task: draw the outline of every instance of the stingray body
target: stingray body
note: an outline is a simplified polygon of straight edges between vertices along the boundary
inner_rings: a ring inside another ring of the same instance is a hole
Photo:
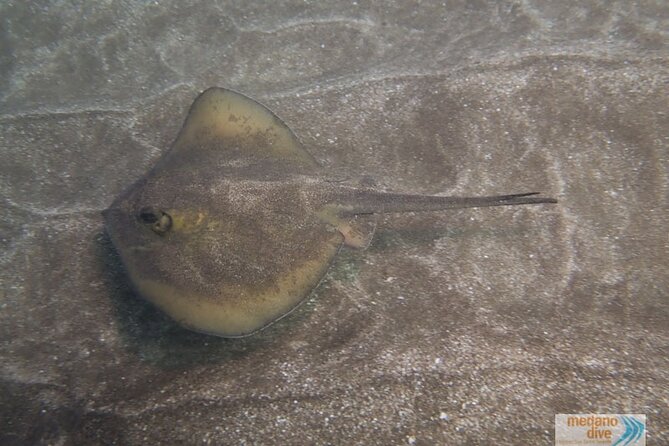
[[[196,99],[174,144],[150,171],[118,197],[104,214],[106,227],[137,292],[187,328],[224,337],[240,337],[254,333],[288,314],[316,288],[342,244],[359,249],[368,245],[374,230],[373,214],[385,212],[425,211],[467,207],[546,203],[555,203],[554,199],[524,194],[471,198],[394,194],[329,180],[286,125],[268,109],[244,95],[223,88],[209,88]]]

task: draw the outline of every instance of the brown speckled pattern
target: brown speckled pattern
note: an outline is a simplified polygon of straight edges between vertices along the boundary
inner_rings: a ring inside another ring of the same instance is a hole
[[[440,444],[552,445],[555,412],[635,412],[649,415],[648,444],[669,444],[669,313],[668,164],[667,155],[669,52],[666,2],[561,2],[534,0],[518,2],[293,2],[1,2],[0,13],[0,443],[4,445],[289,444],[431,445]],[[344,181],[369,175],[379,188],[419,194],[472,195],[540,190],[561,200],[557,207],[514,207],[381,217],[373,244],[365,251],[342,251],[312,298],[281,322],[249,339],[227,340],[185,331],[133,294],[110,240],[105,236],[100,211],[155,164],[172,142],[195,95],[210,85],[223,85],[252,95],[280,115],[332,177]]]

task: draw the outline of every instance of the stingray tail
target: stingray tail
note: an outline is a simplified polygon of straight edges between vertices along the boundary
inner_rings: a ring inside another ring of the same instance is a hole
[[[536,196],[538,192],[494,196],[474,197],[433,196],[389,193],[365,190],[358,190],[347,200],[342,200],[345,204],[340,207],[340,214],[345,215],[352,215],[378,213],[391,213],[433,211],[462,208],[538,204],[557,203],[557,199],[553,198]]]

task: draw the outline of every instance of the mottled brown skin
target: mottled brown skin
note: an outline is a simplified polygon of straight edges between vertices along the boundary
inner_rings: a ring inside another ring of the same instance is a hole
[[[467,207],[546,203],[555,203],[555,199],[536,197],[531,194],[469,198],[391,194],[329,180],[286,125],[262,105],[236,92],[212,87],[197,98],[175,143],[153,169],[121,195],[104,214],[107,229],[137,291],[183,325],[191,329],[225,337],[238,337],[252,334],[288,314],[316,287],[342,244],[360,248],[369,244],[374,228],[372,214],[383,212],[425,211]]]

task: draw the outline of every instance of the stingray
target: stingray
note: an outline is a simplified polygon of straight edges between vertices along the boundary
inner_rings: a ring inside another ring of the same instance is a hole
[[[456,208],[556,203],[556,199],[540,197],[533,193],[479,197],[432,196],[385,192],[364,184],[330,177],[304,148],[288,126],[267,108],[246,96],[228,89],[214,87],[205,91],[196,98],[174,143],[150,171],[121,194],[103,214],[107,231],[137,292],[186,328],[223,337],[243,337],[257,332],[290,313],[316,288],[341,247],[364,248],[370,243],[375,227],[374,214],[419,211],[437,211]]]

